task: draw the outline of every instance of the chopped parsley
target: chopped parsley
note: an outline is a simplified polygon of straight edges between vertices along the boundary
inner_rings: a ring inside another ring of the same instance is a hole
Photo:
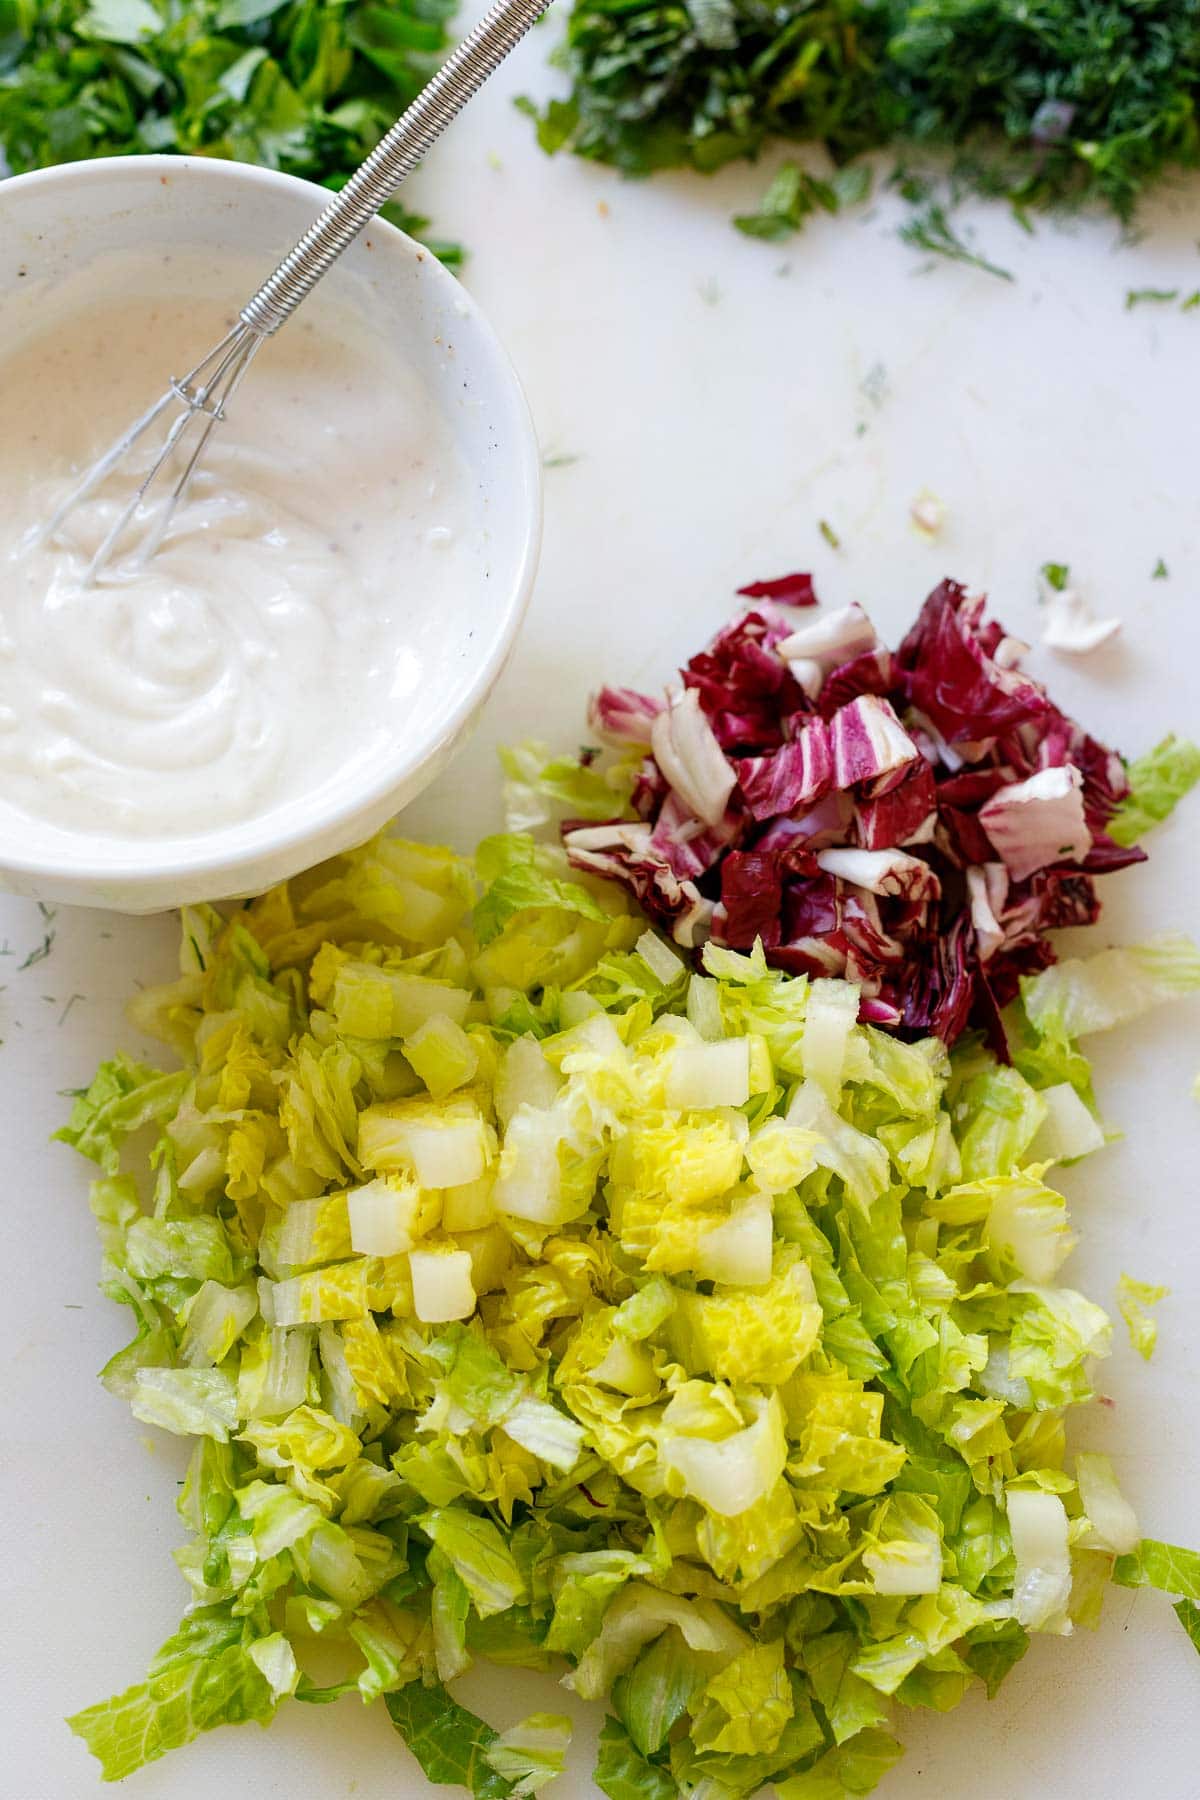
[[[343,0],[335,5],[316,0],[104,0],[0,0],[0,148],[15,173],[75,159],[143,152],[194,153],[262,164],[338,189],[432,75],[450,44],[447,28],[457,0]],[[422,236],[429,222],[391,201],[383,216]],[[454,247],[430,245],[446,261],[460,259]]]
[[[49,958],[52,952],[56,935],[54,930],[50,929],[44,935],[41,943],[31,950],[18,966],[18,972],[24,972]]]
[[[1179,289],[1162,289],[1146,287],[1144,288],[1127,290],[1125,297],[1125,308],[1128,312],[1144,304],[1168,304],[1179,298]]]
[[[734,216],[734,226],[746,235],[772,241],[789,235],[801,227],[809,215],[819,210],[832,214],[867,199],[871,191],[871,170],[867,164],[854,164],[838,170],[828,178],[814,176],[793,160],[782,165],[766,189],[757,213]]]
[[[917,249],[977,268],[1000,279],[1011,282],[1014,278],[1010,271],[994,263],[970,248],[951,226],[944,207],[938,203],[929,203],[900,229],[901,240]]]
[[[934,158],[939,181],[1007,199],[1025,224],[1034,206],[1100,202],[1128,220],[1147,186],[1169,167],[1200,164],[1200,21],[1190,0],[881,0],[575,0],[558,61],[570,77],[570,94],[533,113],[543,149],[572,151],[636,175],[683,165],[707,173],[737,159],[754,158],[771,139],[821,143],[839,168],[871,150],[889,147]],[[757,214],[768,237],[781,236],[787,209],[771,194]],[[813,208],[793,205],[800,224]]]

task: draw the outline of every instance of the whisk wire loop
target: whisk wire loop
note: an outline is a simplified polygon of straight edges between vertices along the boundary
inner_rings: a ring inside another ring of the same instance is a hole
[[[90,468],[36,535],[40,541],[55,535],[78,505],[89,497],[172,406],[179,408],[148,470],[107,531],[84,573],[85,586],[95,582],[145,501],[152,486],[169,463],[184,462],[171,493],[152,520],[137,552],[139,562],[154,554],[165,537],[179,503],[186,494],[216,425],[220,423],[262,343],[281,327],[386,202],[452,120],[544,12],[551,0],[497,0],[240,312],[237,323],[186,376],[171,378],[167,389]],[[188,448],[183,439],[195,421],[196,439]]]

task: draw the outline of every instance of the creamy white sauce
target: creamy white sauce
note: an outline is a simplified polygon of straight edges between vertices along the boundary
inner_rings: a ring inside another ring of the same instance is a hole
[[[120,555],[95,586],[81,581],[90,556],[136,483],[136,463],[116,473],[49,544],[27,540],[89,463],[165,386],[168,376],[185,372],[228,328],[234,304],[255,287],[260,269],[230,264],[227,303],[203,297],[205,284],[176,259],[132,296],[72,310],[0,354],[0,789],[4,804],[69,831],[122,838],[182,836],[243,822],[315,790],[348,765],[380,763],[421,685],[428,635],[413,620],[445,617],[465,583],[478,578],[480,530],[473,485],[447,422],[418,374],[372,331],[355,305],[317,296],[258,355],[163,545],[147,562]]]

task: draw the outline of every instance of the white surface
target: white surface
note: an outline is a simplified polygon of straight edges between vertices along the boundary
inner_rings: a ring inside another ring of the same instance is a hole
[[[529,412],[509,360],[476,306],[431,255],[384,223],[368,227],[312,300],[313,316],[327,336],[347,335],[346,302],[358,313],[350,356],[368,357],[375,341],[382,347],[371,374],[409,414],[407,429],[417,433],[430,408],[440,428],[417,442],[448,487],[461,485],[471,542],[449,560],[463,575],[456,592],[449,565],[435,579],[429,547],[422,563],[406,557],[407,530],[377,528],[391,615],[376,622],[376,647],[399,630],[391,714],[363,680],[362,729],[351,757],[335,738],[324,779],[225,810],[219,825],[191,828],[181,806],[174,835],[153,845],[133,834],[89,837],[0,805],[0,884],[33,897],[142,912],[191,900],[245,893],[285,877],[370,835],[446,766],[508,658],[527,604],[540,542],[540,463]],[[246,266],[269,270],[320,214],[329,197],[319,187],[271,172],[208,159],[124,158],[39,172],[0,185],[0,332],[28,333],[31,318],[79,306],[82,273],[93,269],[97,299],[110,305],[126,297],[128,282],[236,307],[248,298]],[[132,370],[123,412],[101,369],[67,381],[70,402],[95,414],[96,430],[116,434],[164,389],[171,371],[166,352],[147,396],[145,364]],[[347,530],[358,471],[326,443],[310,454],[309,519],[314,533]],[[413,480],[412,449],[400,428],[363,440],[361,456],[375,458],[374,491],[393,494]],[[41,657],[63,691],[50,702],[69,718],[79,695],[78,673],[67,659],[61,592],[56,626],[42,625]],[[332,607],[339,654],[326,656],[330,690],[346,667],[369,666],[369,651],[356,650],[360,596],[343,588],[341,618]],[[259,363],[239,395],[222,436],[234,429],[237,410],[258,406],[256,425],[271,429],[270,387],[264,401]],[[297,437],[319,438],[324,393],[283,423]],[[294,697],[318,739],[330,730],[300,690]],[[128,687],[143,669],[135,639],[126,652]],[[19,587],[13,585],[9,624],[19,647]],[[443,443],[460,460],[461,475],[439,468]],[[213,783],[235,780],[227,768],[209,765]],[[382,744],[370,742],[381,709],[386,726]],[[90,676],[100,686],[106,670],[94,654]],[[310,329],[308,312],[292,328],[300,338]],[[145,273],[150,248],[163,264]],[[34,404],[15,412],[26,428]],[[393,360],[408,381],[392,381]],[[88,654],[76,631],[75,657]],[[440,503],[427,523],[446,519]]]
[[[565,745],[582,732],[584,690],[599,675],[654,685],[726,616],[738,581],[811,565],[829,602],[861,599],[894,634],[944,571],[987,586],[1011,627],[1036,632],[1036,569],[1047,558],[1068,560],[1099,615],[1121,612],[1127,627],[1118,645],[1079,665],[1035,655],[1063,702],[1128,751],[1200,722],[1200,512],[1196,492],[1200,315],[1122,308],[1126,288],[1200,286],[1192,186],[1136,248],[1121,247],[1105,221],[1025,236],[996,212],[981,216],[981,241],[1019,274],[1014,286],[949,265],[930,272],[892,236],[893,213],[815,223],[792,246],[764,247],[736,236],[727,215],[760,192],[762,171],[632,186],[603,171],[539,157],[506,95],[542,84],[546,34],[537,34],[434,157],[418,195],[473,251],[469,280],[523,373],[547,452],[580,459],[547,471],[547,547],[527,630],[470,752],[405,817],[411,830],[467,842],[497,820],[493,746],[531,730]],[[104,1791],[60,1716],[139,1678],[186,1596],[168,1553],[183,1537],[172,1506],[184,1457],[174,1442],[147,1434],[93,1377],[126,1334],[125,1318],[94,1292],[96,1252],[84,1199],[85,1167],[45,1138],[64,1108],[54,1091],[86,1080],[97,1056],[124,1040],[120,1007],[133,982],[161,977],[174,949],[170,923],[60,912],[51,957],[20,974],[15,966],[46,930],[34,906],[0,901],[0,969],[5,1193],[0,1238],[10,1353],[0,1471],[4,1800],[88,1800]],[[1128,1137],[1067,1179],[1083,1240],[1067,1275],[1111,1307],[1118,1271],[1172,1283],[1155,1362],[1143,1366],[1118,1329],[1101,1384],[1116,1406],[1087,1416],[1076,1442],[1110,1452],[1148,1533],[1196,1543],[1200,1462],[1193,1374],[1200,1362],[1200,1228],[1196,1225],[1200,1009],[1191,1004],[1097,1046],[1098,1087],[1108,1116]],[[881,1790],[888,1800],[1111,1800],[1130,1795],[1194,1800],[1200,1665],[1161,1596],[1113,1591],[1100,1633],[1038,1642],[992,1705],[974,1698],[952,1715],[905,1718],[910,1754]],[[136,1777],[129,1791],[148,1800],[210,1800],[213,1791],[416,1799],[428,1791],[382,1712],[346,1699],[333,1709],[287,1708],[273,1728],[220,1732]],[[1109,879],[1095,945],[1196,922],[1196,799],[1154,839],[1151,866]],[[468,1675],[458,1691],[503,1725],[540,1706],[589,1716],[546,1680]],[[948,524],[935,546],[911,532],[907,508],[925,486],[947,502]],[[586,1728],[561,1800],[590,1795]],[[842,535],[837,554],[816,533],[822,516]],[[1171,579],[1149,580],[1160,554]]]

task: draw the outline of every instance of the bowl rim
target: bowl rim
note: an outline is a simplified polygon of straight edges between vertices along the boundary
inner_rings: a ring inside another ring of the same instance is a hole
[[[371,782],[345,786],[306,817],[235,852],[222,850],[220,832],[182,836],[174,846],[149,837],[129,841],[128,851],[139,856],[138,863],[89,861],[82,833],[80,855],[28,855],[17,845],[0,847],[0,887],[4,870],[22,878],[24,892],[42,876],[50,883],[102,888],[110,907],[177,879],[193,893],[199,880],[211,873],[215,898],[236,893],[243,874],[247,887],[258,885],[255,868],[277,867],[305,843],[350,832],[341,849],[352,847],[354,822],[378,814],[393,792],[400,809],[421,790],[411,784],[429,764],[432,781],[449,749],[469,726],[498,679],[514,647],[530,601],[540,553],[543,525],[543,484],[539,445],[526,392],[509,354],[472,295],[431,251],[394,225],[376,216],[369,229],[420,254],[423,279],[444,287],[459,315],[470,318],[488,363],[508,392],[518,429],[516,485],[524,503],[525,519],[516,569],[501,607],[497,637],[458,700],[421,744],[388,760],[384,772]],[[329,202],[329,191],[304,178],[252,164],[190,155],[150,153],[73,161],[0,179],[0,219],[8,194],[58,186],[139,185],[167,174],[195,176],[215,184],[287,192],[312,203],[315,215]],[[338,853],[325,848],[318,860]]]

